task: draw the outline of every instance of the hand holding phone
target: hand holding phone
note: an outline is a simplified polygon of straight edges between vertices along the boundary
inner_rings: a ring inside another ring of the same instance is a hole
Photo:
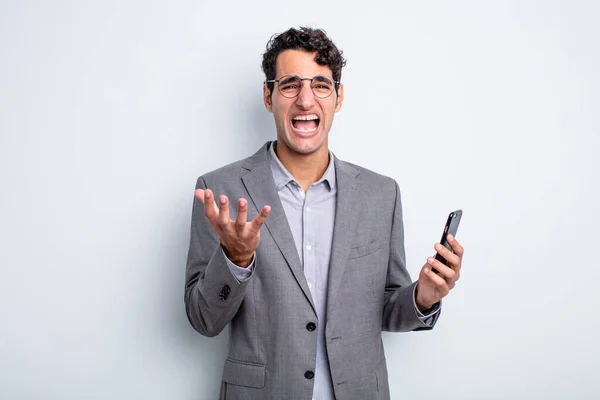
[[[447,240],[447,235],[450,234],[455,236],[462,216],[463,211],[459,209],[450,213],[447,220],[440,242],[441,245],[452,251],[451,247]],[[445,265],[448,265],[448,261],[442,256],[438,253],[435,258],[439,261]],[[437,273],[438,271],[432,267],[432,271]]]

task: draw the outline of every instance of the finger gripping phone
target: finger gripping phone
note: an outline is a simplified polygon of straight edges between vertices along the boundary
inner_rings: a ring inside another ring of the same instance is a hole
[[[441,245],[452,251],[451,247],[447,240],[447,235],[451,234],[455,237],[462,215],[463,211],[459,209],[450,213],[447,220],[440,242]],[[438,253],[435,258],[439,261],[445,265],[448,265],[448,261],[442,256]],[[433,272],[437,272],[434,268]]]

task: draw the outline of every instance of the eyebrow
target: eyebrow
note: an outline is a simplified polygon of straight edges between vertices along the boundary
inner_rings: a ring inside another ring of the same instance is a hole
[[[280,84],[284,84],[287,83],[292,80],[298,79],[299,77],[295,75],[289,75],[291,76],[286,76],[282,79],[280,79]]]
[[[320,76],[316,76],[312,79],[315,79],[316,81],[328,83],[332,83],[332,80],[324,76],[322,76],[318,75]]]

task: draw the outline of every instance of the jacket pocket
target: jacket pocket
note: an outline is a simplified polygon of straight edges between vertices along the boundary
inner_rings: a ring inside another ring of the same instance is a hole
[[[349,259],[353,259],[363,257],[371,254],[377,252],[380,248],[380,241],[376,240],[368,244],[360,246],[352,247],[349,254]]]
[[[229,384],[255,388],[264,388],[265,384],[265,366],[266,365],[235,360],[227,358],[225,362],[223,373],[223,381]]]

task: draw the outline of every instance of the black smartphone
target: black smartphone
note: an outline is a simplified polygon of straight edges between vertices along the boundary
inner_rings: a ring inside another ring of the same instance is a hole
[[[447,220],[440,242],[441,245],[452,251],[451,245],[447,242],[447,235],[451,234],[455,237],[462,215],[463,211],[459,209],[450,213]],[[438,253],[435,258],[439,261],[445,265],[449,265],[446,259]],[[431,271],[438,272],[434,267]]]

